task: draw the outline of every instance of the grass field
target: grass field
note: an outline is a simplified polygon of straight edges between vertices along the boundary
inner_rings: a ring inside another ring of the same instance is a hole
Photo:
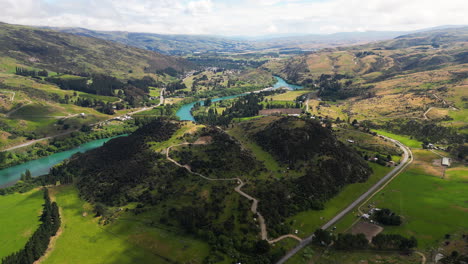
[[[371,264],[379,264],[383,263],[388,264],[411,264],[420,263],[421,257],[415,254],[408,256],[401,254],[396,254],[392,252],[380,252],[376,253],[375,251],[348,251],[328,250],[324,251],[324,249],[313,246],[308,246],[307,248],[294,256],[286,264],[306,264],[310,263],[319,264],[364,264],[362,263]]]
[[[165,230],[149,226],[143,218],[125,213],[118,220],[105,226],[98,224],[98,219],[93,216],[91,205],[81,200],[78,196],[78,191],[72,186],[62,186],[51,189],[51,193],[61,209],[62,221],[62,230],[52,250],[43,263],[164,263],[169,263],[163,258],[168,258],[174,262],[185,263],[190,260],[200,263],[207,254],[209,249],[208,245],[192,238],[175,234]]]
[[[183,143],[182,137],[187,134],[191,134],[196,132],[196,131],[201,128],[205,126],[203,125],[197,125],[192,122],[185,122],[183,126],[176,131],[171,137],[169,140],[162,142],[150,142],[151,149],[157,152],[163,151],[167,148],[171,146],[176,144]]]
[[[386,227],[384,233],[398,233],[407,236],[415,236],[419,242],[419,248],[425,249],[436,246],[443,238],[445,234],[453,234],[459,232],[468,230],[468,207],[466,199],[466,195],[468,191],[466,184],[466,167],[452,168],[448,170],[447,177],[442,179],[437,169],[434,169],[433,160],[440,159],[440,157],[429,151],[425,150],[413,151],[415,160],[414,164],[410,165],[409,169],[400,175],[383,190],[376,195],[370,202],[375,202],[377,207],[384,208],[388,208],[403,216],[404,222],[402,226],[396,227]]]
[[[399,141],[405,145],[411,148],[422,148],[422,142],[418,141],[419,140],[412,139],[407,136],[398,135],[388,132],[381,130],[377,130],[373,129],[372,131],[377,133],[380,135],[386,136],[388,137]]]
[[[42,205],[44,201],[42,191],[37,189],[23,194],[18,193],[4,196],[0,196],[0,259],[17,251],[24,247],[28,239],[36,230],[40,223],[39,218],[42,212]]]
[[[283,173],[279,173],[286,169],[285,166],[280,165],[273,157],[272,155],[264,150],[257,144],[251,140],[247,136],[242,129],[238,127],[236,127],[228,131],[229,134],[234,137],[241,142],[243,146],[252,151],[257,160],[262,161],[266,168],[268,168],[276,177],[280,177]]]
[[[279,94],[272,96],[266,97],[268,100],[272,99],[275,101],[295,101],[296,98],[304,94],[306,94],[310,92],[311,91],[303,90],[299,90],[295,91],[289,91],[285,93]]]

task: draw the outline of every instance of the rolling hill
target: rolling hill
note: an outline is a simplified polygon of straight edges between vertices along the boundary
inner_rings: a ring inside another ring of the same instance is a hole
[[[98,31],[82,28],[64,28],[50,27],[50,29],[82,36],[91,37],[113,41],[145,49],[173,55],[183,55],[212,52],[229,52],[233,53],[246,52],[257,52],[270,51],[286,53],[303,50],[312,50],[320,48],[345,46],[391,39],[407,33],[403,31],[380,31],[358,32],[346,32],[330,34],[321,34],[299,35],[286,36],[276,35],[257,37],[231,37],[200,35],[176,35],[112,31]]]
[[[122,76],[142,75],[148,73],[156,73],[157,70],[162,70],[169,67],[181,72],[190,68],[190,64],[185,60],[160,54],[150,51],[96,38],[91,38],[50,30],[2,23],[0,26],[0,56],[13,59],[20,63],[38,68],[44,68],[51,71],[61,72],[66,71],[79,72],[104,73],[111,74],[115,76],[124,75]]]
[[[238,127],[252,140],[265,151],[266,155],[281,167],[291,166],[288,172],[278,174],[258,159],[257,152],[253,152],[234,137],[218,128],[160,119],[156,120],[128,136],[113,140],[102,147],[74,157],[68,162],[52,170],[49,180],[54,181],[72,175],[82,197],[96,206],[104,209],[99,213],[105,221],[114,222],[132,215],[141,215],[140,220],[151,224],[144,229],[154,226],[173,231],[172,236],[183,234],[188,237],[194,237],[210,245],[211,253],[205,258],[210,261],[215,255],[218,261],[230,259],[247,263],[271,263],[284,252],[283,244],[279,243],[274,247],[262,247],[259,239],[272,239],[291,232],[290,224],[286,222],[286,218],[306,210],[319,210],[323,208],[323,203],[334,196],[346,185],[366,181],[372,170],[356,151],[337,140],[329,129],[322,127],[318,122],[291,117],[267,117],[251,121]],[[258,198],[259,207],[251,210],[251,195]],[[253,218],[265,216],[258,229]],[[116,207],[127,208],[123,214]],[[270,145],[274,142],[282,142],[277,147]],[[297,152],[283,151],[296,148]],[[176,256],[164,255],[171,260]],[[290,161],[297,161],[292,168]]]
[[[191,35],[171,35],[148,33],[125,32],[115,31],[96,31],[83,28],[50,28],[52,29],[77,35],[113,41],[140,48],[173,55],[178,55],[189,54],[199,52],[210,52],[214,51],[223,52],[239,52],[254,49],[253,44],[246,41],[232,39],[223,37],[213,36]]]
[[[463,64],[468,62],[467,46],[468,38],[468,27],[443,30],[437,30],[400,36],[395,39],[363,45],[331,49],[326,49],[281,61],[273,61],[266,67],[286,77],[290,80],[300,83],[310,77],[315,78],[323,74],[338,74],[367,79],[367,80],[379,77],[382,79],[409,71],[413,72],[431,70],[448,66]]]
[[[463,133],[467,133],[466,124],[466,105],[464,101],[467,95],[466,90],[468,71],[468,27],[464,27],[409,34],[391,40],[363,45],[323,50],[288,59],[271,61],[263,67],[291,81],[313,88],[317,88],[317,96],[327,100],[341,100],[331,107],[351,119],[366,120],[376,123],[386,122],[392,119],[414,118],[419,122],[435,122],[442,126],[456,128]],[[329,109],[331,105],[317,106],[313,113],[321,112],[320,108]],[[331,118],[337,118],[338,114],[332,114]]]
[[[177,80],[176,75],[192,68],[192,64],[184,59],[160,54],[155,52],[128,46],[114,42],[80,36],[39,28],[0,23],[0,144],[1,148],[20,144],[29,139],[34,139],[70,133],[79,129],[84,125],[92,124],[108,119],[115,110],[125,113],[125,108],[134,108],[147,104],[157,104],[149,100],[149,86],[155,87]],[[83,113],[86,119],[79,115]]]

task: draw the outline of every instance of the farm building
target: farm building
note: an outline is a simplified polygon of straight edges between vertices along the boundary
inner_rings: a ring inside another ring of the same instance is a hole
[[[444,157],[442,159],[442,165],[445,166],[449,167],[450,165],[450,158]]]

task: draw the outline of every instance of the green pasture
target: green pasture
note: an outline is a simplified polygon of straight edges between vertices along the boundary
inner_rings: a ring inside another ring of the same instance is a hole
[[[26,193],[18,193],[2,196],[0,194],[0,259],[13,253],[23,248],[30,237],[36,230],[40,223],[39,218],[42,212],[42,205],[44,201],[42,191],[37,189]]]
[[[62,186],[52,190],[58,204],[61,209],[62,219],[62,228],[61,233],[48,257],[45,259],[44,263],[151,263],[162,263],[175,262],[185,263],[189,261],[196,261],[200,263],[209,251],[208,245],[192,238],[150,225],[150,219],[124,212],[116,221],[106,225],[99,224],[92,211],[92,206],[79,198],[77,190],[72,186]]]

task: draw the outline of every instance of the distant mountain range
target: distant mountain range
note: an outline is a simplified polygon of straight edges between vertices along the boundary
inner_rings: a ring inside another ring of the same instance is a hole
[[[98,31],[81,28],[59,28],[55,27],[49,28],[55,30],[82,36],[91,37],[113,41],[133,46],[166,54],[175,55],[183,55],[210,52],[238,52],[261,51],[290,52],[296,50],[311,50],[328,47],[349,46],[347,45],[362,44],[377,41],[392,39],[399,36],[419,32],[455,28],[461,26],[441,26],[439,27],[431,28],[414,31],[377,31],[355,32],[345,32],[330,34],[288,35],[271,35],[256,37],[231,37],[200,35],[174,35],[147,33],[141,33],[117,31]]]

